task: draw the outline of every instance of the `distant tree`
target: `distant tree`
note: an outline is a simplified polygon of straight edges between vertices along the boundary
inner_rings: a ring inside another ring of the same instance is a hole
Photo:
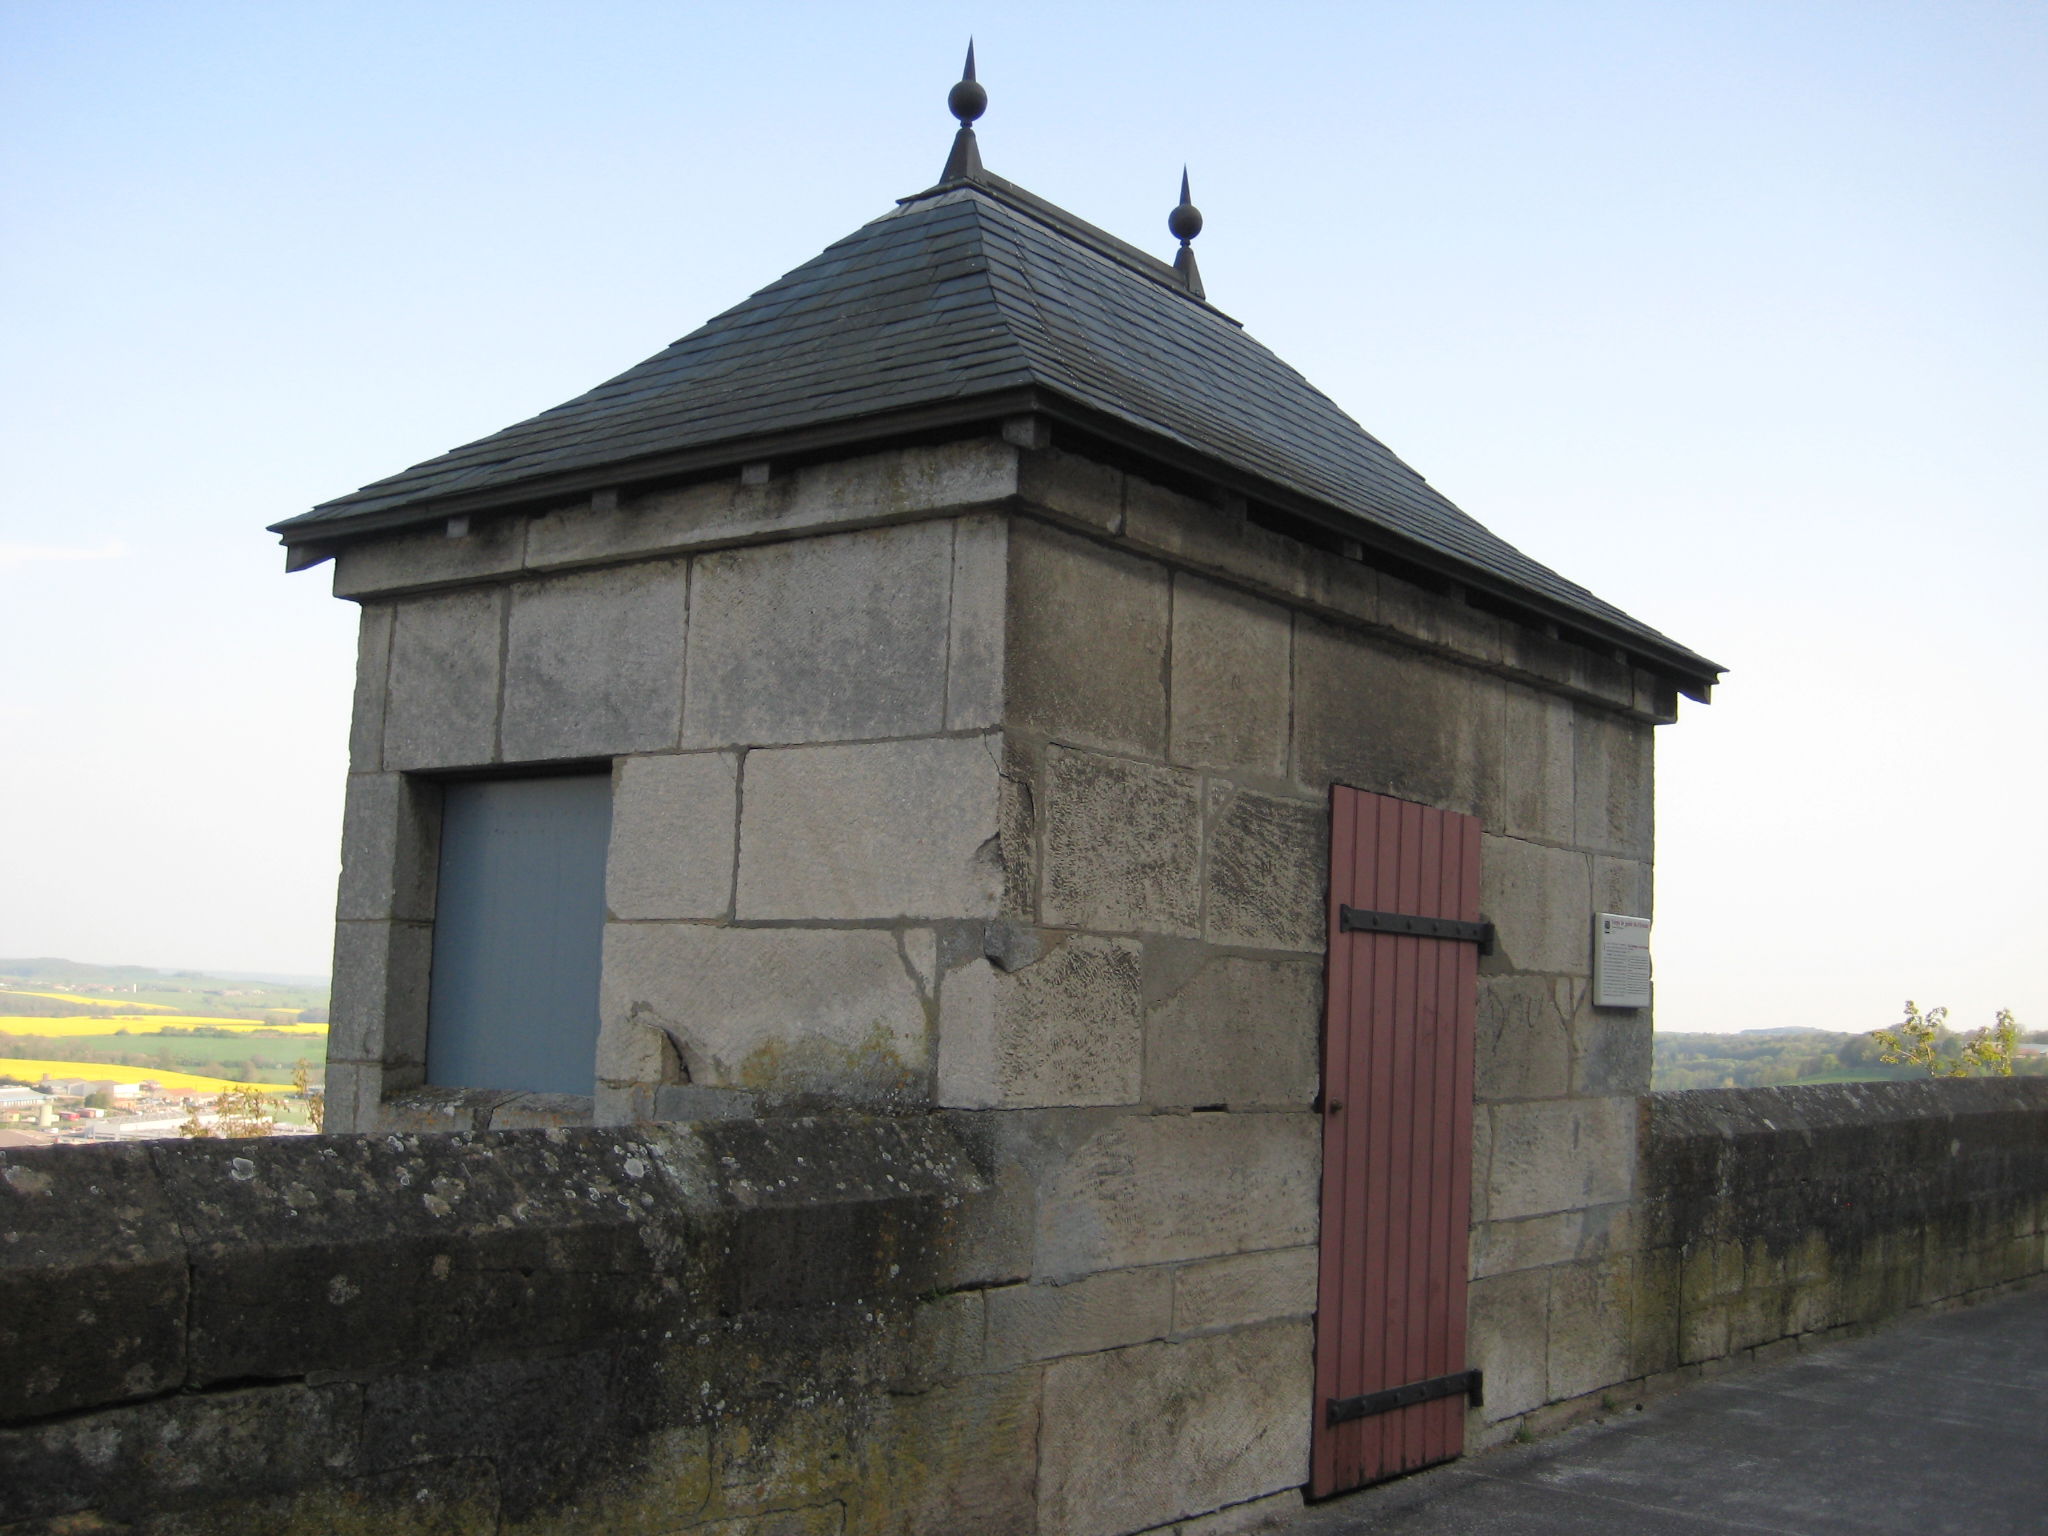
[[[1910,998],[1905,1005],[1906,1018],[1898,1025],[1872,1033],[1881,1050],[1880,1059],[1887,1063],[1921,1068],[1938,1078],[1962,1078],[1977,1074],[2012,1076],[2020,1031],[2011,1009],[1999,1009],[1992,1025],[1959,1039],[1945,1027],[1949,1010],[1941,1005],[1922,1013]]]
[[[105,1090],[98,1090],[87,1095],[84,1101],[85,1107],[105,1110],[112,1109],[115,1103],[112,1094]]]

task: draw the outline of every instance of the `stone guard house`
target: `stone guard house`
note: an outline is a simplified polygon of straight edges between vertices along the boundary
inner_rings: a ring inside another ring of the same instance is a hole
[[[983,1192],[919,1318],[937,1381],[979,1381],[1006,1405],[960,1478],[996,1490],[933,1529],[1127,1533],[1224,1511],[1204,1531],[1449,1455],[1520,1412],[1624,1377],[1638,1096],[1649,1088],[1649,1010],[1592,1006],[1594,914],[1650,915],[1653,734],[1720,669],[1489,534],[1205,298],[1188,249],[1169,265],[980,168],[968,104],[947,176],[662,352],[566,404],[278,525],[293,570],[334,560],[334,592],[362,609],[327,1079],[329,1130],[402,1132],[693,1123],[941,1120],[976,1146]],[[1493,925],[1491,942],[1345,928],[1347,906]],[[1428,839],[1419,877],[1372,828]],[[1386,1410],[1370,1394],[1431,1382],[1435,1401]]]

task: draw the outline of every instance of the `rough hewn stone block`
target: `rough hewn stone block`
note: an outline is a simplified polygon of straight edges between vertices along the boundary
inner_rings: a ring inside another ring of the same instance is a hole
[[[740,929],[687,924],[613,924],[606,929],[601,1009],[607,1027],[651,1023],[671,1035],[694,1084],[877,1101],[922,1101],[930,1067],[925,1005],[893,933],[877,930]]]
[[[953,731],[991,729],[1002,724],[1009,530],[1006,518],[985,515],[960,518],[955,522],[947,674],[946,728]]]
[[[1301,1409],[1311,1392],[1310,1330],[1305,1323],[1289,1322],[1175,1343],[1150,1344],[1055,1362],[1046,1370],[1038,1529],[1047,1536],[1113,1536],[1277,1492],[1306,1481],[1310,1416]]]
[[[1289,751],[1291,620],[1286,610],[1183,572],[1174,578],[1172,620],[1171,761],[1193,766],[1281,777],[1287,772]]]
[[[1329,829],[1324,805],[1275,798],[1212,780],[1207,789],[1206,934],[1213,943],[1254,948],[1285,949],[1321,953],[1325,946]]]
[[[1574,774],[1575,710],[1569,699],[1509,686],[1501,690],[1504,713],[1504,830],[1512,836],[1559,843],[1577,841]]]
[[[937,1088],[939,1103],[966,1108],[1135,1103],[1140,1097],[1143,1038],[1139,950],[1131,942],[1075,934],[1014,973],[977,959],[947,974],[942,983]]]
[[[508,625],[502,744],[507,760],[528,761],[601,756],[674,748],[680,731],[688,587],[687,562],[659,561],[554,577],[513,587]]]
[[[932,734],[944,729],[948,604],[953,545],[951,524],[937,522],[812,538],[700,556],[693,562],[691,626],[683,737],[685,746],[762,745]]]
[[[1199,873],[1201,842],[1200,780],[1193,773],[1055,748],[1046,753],[1047,790],[1042,818],[1044,866],[1041,897],[1042,919],[1049,925],[1194,936],[1200,930]]]
[[[1490,1423],[1522,1413],[1549,1401],[1547,1370],[1548,1357],[1549,1271],[1539,1269],[1518,1271],[1473,1280],[1468,1291],[1468,1360],[1485,1374],[1484,1418]]]
[[[624,919],[699,919],[726,916],[732,901],[737,811],[738,759],[734,754],[713,752],[632,757],[620,764],[616,775],[606,878],[607,905],[614,916]]]
[[[1065,1285],[1029,1284],[991,1289],[987,1294],[986,1366],[1004,1371],[1026,1362],[1092,1352],[1166,1337],[1173,1327],[1173,1274],[1163,1267],[1101,1273]]]
[[[1635,1099],[1557,1100],[1495,1105],[1488,1111],[1492,1124],[1488,1214],[1495,1221],[1621,1201],[1631,1196],[1636,1156],[1637,1111]]]
[[[1474,1094],[1480,1101],[1560,1097],[1571,1091],[1574,1060],[1572,1022],[1577,996],[1585,984],[1556,976],[1497,975],[1480,977],[1478,988]]]
[[[1315,787],[1339,783],[1480,816],[1488,825],[1498,825],[1501,712],[1480,707],[1473,675],[1461,667],[1304,618],[1295,625],[1295,727],[1297,778]]]
[[[1165,754],[1169,591],[1166,569],[1027,521],[1019,521],[1011,528],[1008,609],[1008,724],[1089,746],[1162,758]]]
[[[1304,1246],[1267,1252],[1231,1256],[1187,1265],[1176,1272],[1173,1327],[1181,1333],[1240,1326],[1314,1314],[1317,1295],[1318,1257],[1316,1247]]]
[[[398,770],[486,765],[496,760],[496,729],[500,675],[502,590],[490,589],[460,591],[398,603],[394,617],[385,720],[383,766]]]
[[[1297,1246],[1313,1240],[1317,1229],[1320,1128],[1315,1114],[1127,1115],[1087,1139],[1062,1166],[1049,1174],[1039,1201],[1037,1276],[1052,1281],[1103,1270]]]
[[[328,1052],[337,1061],[425,1062],[428,992],[431,968],[432,926],[412,922],[344,921],[337,924],[332,986]]]
[[[469,520],[466,532],[451,538],[446,522],[425,529],[392,533],[347,545],[336,554],[332,590],[337,598],[357,598],[473,582],[515,573],[522,565],[527,519],[515,514]]]
[[[1270,961],[1239,957],[1217,957],[1154,991],[1154,944],[1147,944],[1146,1102],[1156,1105],[1308,1106],[1317,1089],[1322,993],[1321,965],[1313,961]]]
[[[376,772],[381,768],[393,618],[392,604],[364,604],[359,617],[357,659],[352,706],[349,757],[351,772]]]
[[[998,833],[998,742],[987,737],[960,737],[753,751],[747,756],[736,909],[740,919],[849,919],[906,916],[982,917],[995,915],[1002,887]]]
[[[1653,781],[1654,727],[1595,710],[1579,710],[1575,723],[1576,842],[1598,850],[1646,860],[1652,855],[1654,782]]]
[[[1592,933],[1590,857],[1584,854],[1490,834],[1483,838],[1481,857],[1481,900],[1483,913],[1495,923],[1499,963],[1518,971],[1590,976]]]

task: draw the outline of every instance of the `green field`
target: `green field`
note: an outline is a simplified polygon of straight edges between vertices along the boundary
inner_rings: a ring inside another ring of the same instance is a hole
[[[0,1004],[0,1012],[59,1016],[66,1005],[56,999],[68,994],[77,998],[81,1011],[102,1011],[107,1003],[152,1005],[194,1015],[260,1020],[270,1010],[296,1010],[309,1022],[324,1022],[328,1003],[328,984],[321,978],[210,974],[196,971],[95,964],[52,958],[0,958],[0,991],[17,994]]]

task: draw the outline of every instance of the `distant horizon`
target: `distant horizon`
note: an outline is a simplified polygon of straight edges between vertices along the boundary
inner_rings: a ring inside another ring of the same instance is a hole
[[[2048,668],[2048,454],[2048,200],[2048,7],[1510,5],[1248,8],[1185,1],[1170,13],[1043,0],[975,13],[988,169],[1162,258],[1184,164],[1206,222],[1197,249],[1210,299],[1460,508],[1529,557],[1731,670],[1713,698],[1656,734],[1655,1018],[1661,1032],[1883,1028],[1909,996],[1977,1029],[2000,1007],[2047,1025],[2048,831],[2029,813],[2048,714],[2035,680]],[[949,148],[965,21],[942,6],[768,8],[415,6],[268,7],[190,0],[179,6],[0,7],[0,148],[17,235],[0,253],[16,312],[0,377],[0,650],[13,657],[0,771],[0,944],[43,952],[222,957],[217,976],[311,976],[331,958],[358,616],[318,571],[288,577],[267,525],[565,401],[642,360],[931,184]]]

